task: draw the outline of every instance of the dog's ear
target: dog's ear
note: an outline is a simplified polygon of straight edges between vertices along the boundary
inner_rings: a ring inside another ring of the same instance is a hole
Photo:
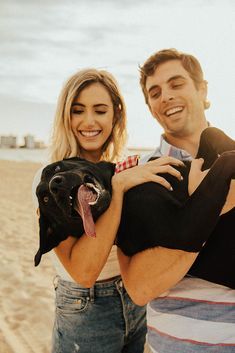
[[[47,217],[40,211],[39,224],[39,248],[35,256],[34,261],[35,266],[38,266],[41,260],[42,255],[47,252],[48,252],[58,245],[61,240],[59,237],[56,237],[55,233],[51,224]]]

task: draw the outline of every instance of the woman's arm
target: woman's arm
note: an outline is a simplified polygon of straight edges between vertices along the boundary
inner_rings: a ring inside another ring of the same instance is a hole
[[[183,278],[197,257],[198,253],[187,252],[180,250],[171,249],[160,247],[156,247],[136,254],[130,258],[124,255],[120,249],[118,249],[118,256],[123,280],[129,294],[135,303],[139,305],[144,305],[153,299],[157,297],[172,287]],[[192,161],[192,163],[189,178],[189,191],[190,195],[194,192],[206,175],[208,171],[201,172],[201,168],[203,163],[202,159]],[[230,190],[228,194],[226,202],[221,213],[226,212],[235,206],[235,181],[233,180],[230,185]]]
[[[169,189],[172,187],[165,179],[155,174],[158,173],[169,173],[180,179],[181,177],[180,173],[168,164],[177,165],[183,164],[180,161],[171,157],[163,157],[143,165],[131,168],[113,176],[112,181],[112,199],[109,207],[104,214],[100,216],[96,223],[96,239],[89,237],[84,234],[78,239],[69,237],[55,248],[55,251],[60,260],[67,271],[75,281],[86,287],[90,287],[94,284],[106,262],[115,238],[119,225],[121,216],[123,197],[124,193],[131,188],[139,184],[151,181],[159,183]]]

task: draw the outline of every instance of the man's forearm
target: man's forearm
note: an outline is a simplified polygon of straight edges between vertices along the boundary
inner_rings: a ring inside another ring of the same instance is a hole
[[[118,254],[123,281],[128,292],[134,302],[139,305],[144,305],[153,299],[157,297],[172,287],[183,278],[197,257],[198,253],[191,253],[173,249],[169,249],[160,247],[146,250],[139,253],[130,258],[126,257],[119,249]]]

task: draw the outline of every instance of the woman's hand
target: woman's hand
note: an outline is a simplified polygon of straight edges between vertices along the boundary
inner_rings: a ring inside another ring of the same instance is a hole
[[[209,170],[209,169],[202,171],[201,170],[204,160],[201,158],[197,159],[193,159],[191,165],[189,174],[188,191],[189,195],[191,196],[194,191],[195,191],[202,181],[207,174]]]
[[[117,190],[124,193],[131,188],[137,185],[148,182],[155,182],[160,184],[166,188],[172,191],[172,188],[170,184],[167,180],[157,174],[162,173],[168,173],[174,176],[181,181],[182,177],[180,172],[176,170],[173,166],[181,166],[185,164],[181,161],[172,157],[161,157],[157,159],[146,163],[147,164],[137,166],[123,171],[119,173],[114,175],[112,179],[112,184],[113,190]]]

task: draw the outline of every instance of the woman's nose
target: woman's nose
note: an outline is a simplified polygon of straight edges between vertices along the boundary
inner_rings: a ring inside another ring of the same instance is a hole
[[[95,123],[95,118],[93,113],[91,112],[87,112],[87,113],[84,118],[84,123],[88,125],[86,126],[93,126]]]

